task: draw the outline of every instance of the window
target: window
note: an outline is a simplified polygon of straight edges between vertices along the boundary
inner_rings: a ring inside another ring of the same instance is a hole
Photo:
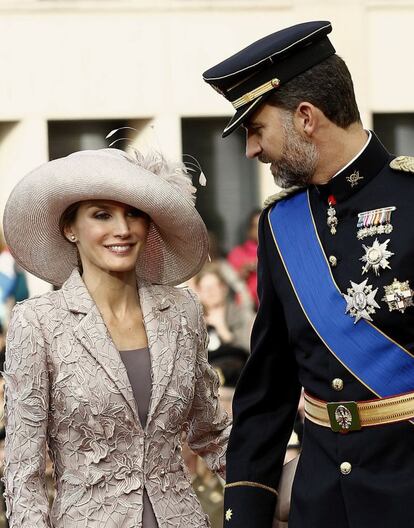
[[[245,141],[244,134],[240,129],[224,139],[220,136],[229,119],[225,118],[183,118],[182,123],[182,139],[184,160],[191,160],[184,155],[189,154],[195,157],[201,165],[207,179],[206,187],[197,186],[197,207],[207,226],[216,236],[222,249],[226,252],[244,240],[247,219],[251,211],[260,205],[259,191],[256,161],[250,161],[245,158]]]

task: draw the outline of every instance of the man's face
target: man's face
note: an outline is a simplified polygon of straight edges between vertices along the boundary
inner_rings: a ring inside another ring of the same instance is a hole
[[[264,103],[245,124],[246,134],[246,156],[251,159],[257,157],[262,163],[270,163],[270,169],[274,178],[276,185],[285,188],[296,185],[305,186],[309,184],[314,176],[319,157],[317,149],[313,143],[301,136],[294,126],[293,115],[290,111],[284,110]]]

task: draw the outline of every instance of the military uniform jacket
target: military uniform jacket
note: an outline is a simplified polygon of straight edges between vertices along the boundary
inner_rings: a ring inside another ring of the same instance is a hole
[[[296,413],[301,387],[317,398],[327,401],[356,401],[372,399],[376,396],[353,376],[328,350],[310,325],[299,304],[277,251],[268,219],[270,206],[263,212],[259,226],[259,261],[258,266],[260,307],[252,333],[252,353],[239,382],[234,399],[234,423],[227,454],[227,485],[225,493],[225,528],[271,528],[277,496],[275,492],[280,478],[285,451]],[[317,231],[324,251],[332,266],[333,277],[342,292],[346,293],[352,282],[359,284],[366,278],[373,289],[378,288],[376,300],[380,307],[372,315],[374,325],[409,351],[414,352],[414,307],[390,311],[387,302],[383,300],[386,286],[392,284],[393,280],[406,281],[414,288],[414,224],[412,215],[414,198],[414,175],[409,171],[392,169],[389,164],[394,159],[373,134],[368,144],[359,156],[325,186],[312,186],[309,190],[310,203]],[[364,428],[347,434],[340,434],[305,419],[303,448],[293,487],[289,528],[393,528],[397,526],[414,527],[411,502],[414,497],[414,425],[408,422]],[[386,207],[396,207],[391,216],[392,232],[358,239],[358,213]],[[372,246],[376,238],[381,244],[389,239],[387,249],[394,254],[388,260],[391,269],[381,269],[378,276],[371,270],[362,275],[364,245]],[[333,195],[336,200],[337,232],[333,236],[327,224],[328,198]],[[343,462],[351,463],[351,471],[346,475],[341,472]]]

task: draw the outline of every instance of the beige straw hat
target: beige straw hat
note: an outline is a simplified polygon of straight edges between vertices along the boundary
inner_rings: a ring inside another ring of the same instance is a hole
[[[61,286],[77,265],[77,251],[75,245],[68,242],[62,235],[59,228],[59,221],[63,213],[71,204],[86,200],[104,199],[124,203],[141,210],[149,215],[151,222],[146,245],[139,257],[136,269],[137,276],[157,284],[177,285],[191,277],[201,269],[208,252],[208,242],[206,228],[194,205],[194,189],[184,164],[170,165],[163,157],[155,153],[145,156],[132,149],[131,155],[114,148],[109,149],[82,151],[47,163],[29,173],[14,188],[6,204],[3,222],[4,234],[11,253],[19,264],[30,273],[56,286]]]

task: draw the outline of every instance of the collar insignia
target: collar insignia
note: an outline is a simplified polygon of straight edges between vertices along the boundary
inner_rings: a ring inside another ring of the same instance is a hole
[[[350,175],[346,177],[346,180],[350,183],[352,188],[358,184],[360,180],[364,179],[364,177],[362,176],[360,176],[359,171],[356,170]]]

